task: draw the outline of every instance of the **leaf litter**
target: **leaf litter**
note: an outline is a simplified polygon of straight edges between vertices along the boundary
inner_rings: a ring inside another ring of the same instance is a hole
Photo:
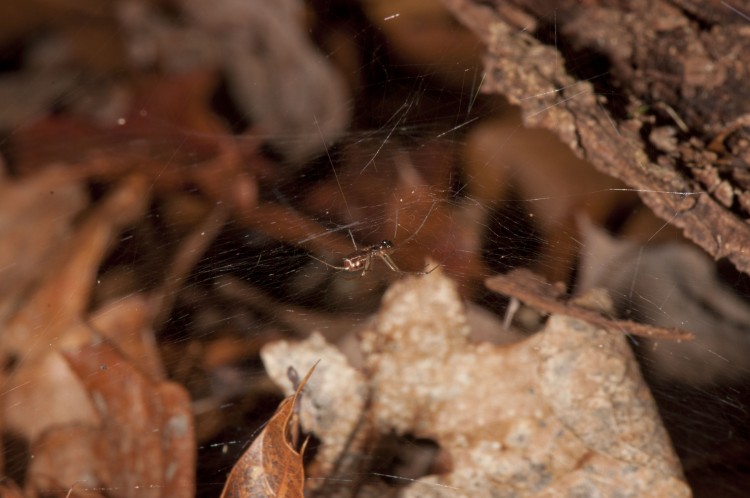
[[[373,34],[331,19],[310,20],[296,2],[279,2],[279,11],[242,2],[117,2],[104,6],[73,0],[68,7],[9,1],[0,15],[0,39],[5,45],[43,25],[50,36],[23,38],[25,64],[12,78],[1,75],[3,151],[10,165],[0,181],[0,269],[0,373],[3,389],[0,423],[6,452],[0,494],[12,497],[175,497],[211,494],[209,479],[219,487],[252,430],[232,434],[231,428],[263,426],[251,448],[283,449],[282,464],[247,465],[255,456],[242,456],[225,495],[258,496],[253,486],[289,478],[286,491],[263,489],[267,496],[311,496],[556,496],[560,495],[689,496],[689,489],[622,332],[643,333],[662,381],[711,386],[734,375],[713,353],[728,345],[739,357],[746,349],[740,326],[746,307],[713,276],[714,263],[686,247],[642,251],[628,243],[614,249],[635,268],[649,269],[664,286],[694,290],[649,325],[619,320],[598,292],[571,298],[531,273],[515,272],[492,278],[489,285],[551,315],[540,333],[529,337],[503,329],[495,315],[464,301],[481,295],[484,278],[497,270],[484,252],[498,200],[514,193],[525,199],[552,196],[558,207],[533,212],[550,256],[534,268],[562,279],[569,278],[579,246],[570,234],[579,209],[601,222],[632,196],[607,193],[606,208],[590,212],[591,196],[571,208],[555,181],[532,166],[545,156],[517,158],[532,180],[521,186],[498,180],[506,164],[490,160],[511,147],[476,152],[470,134],[463,145],[460,129],[482,116],[457,106],[415,139],[413,126],[446,103],[444,89],[382,99],[360,70],[367,65],[353,46]],[[681,212],[677,223],[715,255],[728,255],[742,266],[741,241],[725,235],[747,233],[733,213],[748,211],[743,164],[745,117],[714,118],[705,138],[681,141],[699,121],[687,101],[664,96],[671,126],[637,113],[615,124],[601,95],[567,73],[561,54],[531,34],[540,21],[511,1],[492,11],[461,1],[452,2],[476,36],[436,4],[402,10],[398,25],[387,4],[366,5],[362,14],[386,36],[377,46],[389,47],[398,70],[423,64],[448,88],[463,88],[471,71],[479,71],[482,39],[488,47],[486,84],[525,108],[525,119],[557,130],[567,145],[629,183],[665,218]],[[390,288],[378,313],[364,320],[391,276],[374,273],[350,282],[288,252],[289,246],[332,258],[350,253],[353,238],[375,244],[384,237],[414,242],[398,252],[399,267],[420,268],[427,248],[443,267],[424,279],[405,278]],[[583,46],[600,31],[622,26],[620,11],[591,6],[591,18],[567,4],[560,7],[560,32]],[[714,95],[697,89],[719,85],[722,73],[702,74],[708,56],[723,60],[736,49],[702,53],[694,43],[684,95]],[[629,289],[654,302],[649,280],[627,273],[595,276],[590,287],[609,286],[616,307]],[[498,132],[552,144],[521,129],[512,113],[494,123],[478,123],[477,140],[498,141]],[[658,2],[665,15],[646,16],[660,30],[691,37],[696,23]],[[711,356],[708,369],[684,372],[664,342],[677,337],[685,354]],[[284,400],[274,416],[269,411],[279,395],[256,366],[259,353],[271,377],[298,401]],[[217,115],[217,100],[225,91],[248,124]],[[304,470],[299,442],[295,440],[297,401],[302,429],[314,436]],[[735,25],[713,30],[711,43],[742,44]],[[304,390],[288,380],[289,365],[303,373],[322,360]],[[689,191],[674,164],[684,163],[707,193]],[[705,324],[691,344],[674,317]],[[343,136],[323,168],[306,161]],[[587,177],[585,193],[620,185],[600,176]],[[386,137],[346,133],[378,122],[378,113],[394,116],[375,125]],[[205,256],[223,270],[242,265],[243,278],[206,269]],[[409,49],[429,30],[428,59]],[[384,463],[389,459],[415,460],[412,471]],[[648,97],[637,82],[629,110]],[[307,37],[308,29],[329,49],[323,56]],[[346,188],[324,175],[335,163]],[[607,259],[586,242],[593,267]],[[714,322],[699,305],[705,302],[722,313]],[[470,108],[498,101],[472,94]],[[335,315],[325,309],[355,306],[358,313]],[[723,453],[741,462],[742,451],[729,444]],[[313,310],[301,302],[312,295],[323,305]],[[241,252],[247,242],[261,248],[250,257]],[[355,108],[374,108],[368,117],[350,115]],[[735,113],[737,98],[716,108]],[[696,268],[697,283],[678,275]],[[702,217],[716,223],[714,232],[699,224]],[[663,191],[687,193],[667,202]],[[457,188],[457,176],[477,180]],[[572,178],[566,165],[549,167]],[[599,47],[616,55],[618,44]],[[576,159],[581,176],[589,165]],[[715,445],[701,451],[713,459]],[[651,224],[648,237],[663,233]],[[17,440],[25,451],[10,451]]]
[[[307,369],[313,358],[320,358],[320,382],[331,384],[320,388],[330,394],[317,394],[312,383],[310,399],[300,405],[302,428],[315,434],[322,445],[310,469],[325,469],[323,476],[311,475],[313,489],[320,486],[314,479],[355,480],[355,476],[367,476],[366,461],[360,456],[376,446],[378,440],[392,433],[434,440],[445,454],[451,469],[438,475],[423,477],[406,487],[398,496],[419,497],[496,496],[562,496],[584,491],[585,495],[691,496],[657,409],[623,334],[579,319],[553,313],[543,331],[515,344],[500,346],[470,342],[467,318],[454,283],[438,270],[423,278],[400,279],[386,294],[379,314],[360,332],[364,367],[360,374],[342,361],[341,355],[316,334],[302,343],[281,342],[264,347],[263,358],[275,382],[285,385],[281,364]],[[370,496],[366,491],[335,496]]]
[[[222,498],[303,498],[305,481],[302,457],[306,445],[306,441],[297,451],[298,437],[297,419],[298,401],[308,380],[315,370],[314,364],[301,381],[293,382],[294,394],[282,401],[276,412],[234,467],[229,475],[225,488],[221,495]],[[296,370],[288,369],[287,373],[291,381],[292,371],[296,377]]]

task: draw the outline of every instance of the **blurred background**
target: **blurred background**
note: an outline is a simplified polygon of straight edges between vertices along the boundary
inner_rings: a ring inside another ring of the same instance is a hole
[[[678,326],[695,332],[699,339],[690,345],[632,340],[697,496],[722,488],[719,496],[736,496],[750,484],[747,475],[747,381],[750,353],[746,278],[724,262],[715,263],[642,205],[636,193],[578,158],[549,131],[523,128],[519,111],[502,96],[482,92],[484,45],[436,0],[298,1],[188,0],[5,0],[0,5],[0,349],[2,360],[3,473],[9,496],[65,496],[81,470],[60,462],[83,462],[95,455],[94,414],[71,408],[83,391],[69,374],[61,374],[63,348],[90,343],[94,331],[113,341],[136,370],[156,386],[171,381],[187,390],[181,406],[194,414],[197,456],[180,464],[197,468],[197,496],[218,496],[227,473],[252,435],[274,410],[282,394],[266,377],[258,356],[260,346],[280,338],[302,339],[315,329],[357,361],[356,332],[376,308],[386,287],[405,273],[426,271],[438,265],[459,285],[480,339],[503,344],[536,331],[545,317],[521,308],[508,331],[501,326],[508,301],[484,288],[485,277],[526,266],[573,291],[598,286],[610,288],[619,316],[667,327]],[[367,274],[339,270],[348,254],[385,240],[392,241],[395,272],[375,256]],[[534,37],[557,42],[554,4],[547,17],[534,23]],[[109,488],[77,490],[72,496],[115,496]],[[399,449],[380,457],[387,471]],[[582,67],[598,62],[577,56],[573,63]]]

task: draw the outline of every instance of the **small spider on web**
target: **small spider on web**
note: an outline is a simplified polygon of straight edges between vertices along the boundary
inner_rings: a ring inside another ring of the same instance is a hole
[[[310,255],[311,258],[329,267],[340,271],[353,272],[362,271],[361,276],[364,276],[371,268],[375,259],[378,258],[383,261],[390,270],[399,274],[422,275],[427,275],[436,269],[438,265],[426,271],[407,271],[401,270],[391,258],[391,254],[396,251],[394,244],[389,240],[384,240],[378,243],[359,249],[355,241],[351,230],[348,231],[355,249],[355,251],[344,257],[342,266],[333,265],[314,256]],[[403,245],[409,242],[419,233],[435,207],[437,200],[434,200],[430,209],[417,230],[402,243]],[[398,228],[398,216],[396,219],[396,232]]]
[[[365,275],[371,268],[376,257],[382,260],[391,271],[402,274],[423,275],[429,274],[436,269],[437,265],[427,271],[404,271],[398,268],[390,255],[397,250],[391,240],[383,240],[376,244],[359,249],[350,230],[348,230],[355,251],[343,258],[343,265],[339,266],[331,264],[314,256],[310,255],[311,258],[329,267],[340,271],[355,272],[362,270],[361,276]],[[351,218],[351,212],[338,175],[316,117],[315,123],[335,179],[348,213]],[[428,212],[415,232],[400,244],[404,245],[410,241],[419,233],[435,207],[438,200],[434,200]],[[394,240],[399,226],[398,219],[398,210],[396,212]]]

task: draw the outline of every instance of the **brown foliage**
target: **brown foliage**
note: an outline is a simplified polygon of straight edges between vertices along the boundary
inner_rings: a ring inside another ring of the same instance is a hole
[[[270,344],[264,351],[264,360],[279,383],[280,365],[288,362],[302,367],[318,356],[321,387],[311,386],[310,400],[302,403],[301,423],[323,441],[313,469],[326,469],[330,483],[310,484],[310,490],[317,487],[316,496],[354,496],[374,496],[379,488],[363,480],[346,489],[330,486],[351,475],[368,475],[356,454],[370,452],[390,433],[436,440],[443,463],[438,473],[417,480],[397,496],[406,497],[483,496],[512,491],[519,496],[560,496],[580,487],[606,495],[624,491],[639,496],[690,496],[655,405],[622,334],[570,317],[554,314],[543,331],[523,341],[504,346],[469,342],[469,324],[454,284],[438,270],[423,278],[403,278],[386,293],[380,312],[361,333],[366,376],[355,375],[351,366],[342,363],[337,352],[316,336],[302,343]],[[347,427],[351,432],[341,435],[340,428]],[[361,393],[370,393],[366,403]]]
[[[231,471],[221,498],[304,498],[304,472],[302,460],[305,444],[299,451],[295,449],[297,442],[297,403],[308,380],[315,369],[315,364],[296,387],[294,395],[283,400],[274,415]]]
[[[9,0],[0,4],[0,368],[0,426],[9,460],[1,463],[0,497],[187,498],[196,494],[196,471],[222,476],[233,462],[222,497],[338,497],[551,496],[579,492],[681,497],[690,494],[682,470],[622,333],[644,336],[661,380],[704,387],[740,379],[750,368],[746,331],[750,307],[717,278],[712,260],[684,247],[661,250],[627,245],[628,271],[612,271],[610,245],[588,261],[581,250],[580,213],[601,226],[622,215],[621,235],[647,243],[676,237],[641,206],[639,198],[716,258],[727,257],[746,273],[750,267],[750,204],[747,27],[740,8],[721,1],[724,11],[685,0],[555,2],[554,41],[545,40],[548,2],[444,0],[461,24],[436,1],[317,2],[179,1]],[[423,269],[428,254],[440,269],[420,280],[377,265],[360,279],[333,270],[354,247],[394,241],[394,260],[404,272]],[[541,279],[571,281],[577,270],[580,287],[609,285],[619,306],[633,293],[662,312],[650,325],[617,318],[602,293],[567,298],[563,285]],[[516,298],[550,319],[536,335],[504,328],[495,314],[504,310],[493,290]],[[542,249],[521,262],[535,270],[495,275],[528,234],[521,224],[497,246],[498,221],[511,226],[522,217]],[[289,364],[302,370],[324,358],[268,419],[279,393],[257,366],[261,356],[270,377],[286,388]],[[724,415],[731,403],[721,396],[721,406],[710,419],[717,432],[745,434],[742,416]],[[320,441],[306,469],[297,439],[299,410],[300,425]],[[403,457],[418,470],[394,470],[387,485],[373,462]],[[232,454],[232,444],[269,420],[243,456]],[[408,457],[400,438],[430,443],[426,456]],[[745,461],[741,438],[721,463]],[[723,434],[698,452],[712,463]],[[592,56],[607,67],[596,75],[582,62]],[[599,270],[585,286],[579,261]],[[197,492],[215,495],[221,482],[202,482]],[[496,213],[519,199],[524,207],[512,216]],[[659,276],[658,286],[640,277],[641,268]],[[26,451],[10,451],[16,438]]]

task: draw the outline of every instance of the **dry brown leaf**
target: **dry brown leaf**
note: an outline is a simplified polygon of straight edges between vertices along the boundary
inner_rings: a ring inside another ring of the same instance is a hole
[[[357,430],[433,439],[451,464],[445,473],[419,479],[401,491],[400,497],[486,497],[510,494],[520,497],[563,496],[582,489],[588,495],[611,496],[619,492],[624,496],[685,497],[691,495],[655,406],[623,335],[570,317],[552,315],[545,330],[522,341],[506,346],[470,343],[468,321],[454,284],[437,270],[424,278],[403,278],[386,293],[380,313],[362,335],[362,347],[372,396]],[[341,414],[318,410],[319,422],[335,427]],[[291,357],[306,354],[294,348],[310,348],[309,342],[287,348]],[[325,447],[326,436],[318,436]]]
[[[46,117],[25,125],[11,140],[8,153],[22,173],[57,163],[82,164],[97,151],[105,153],[104,170],[116,170],[122,158],[170,157],[169,164],[191,164],[212,157],[216,152],[217,135],[227,131],[206,105],[218,79],[211,70],[158,78],[146,77],[136,79],[132,104],[122,112],[120,124],[116,122],[107,126],[70,114]],[[164,169],[169,181],[175,174],[174,167]],[[159,137],[159,140],[144,141],[145,137]],[[165,166],[161,162],[153,168],[160,170]]]
[[[186,186],[196,187],[214,201],[226,202],[240,212],[251,212],[258,199],[257,175],[270,173],[271,169],[258,152],[261,139],[249,133],[239,138],[229,136],[226,127],[208,106],[218,80],[214,70],[203,70],[174,76],[144,77],[136,80],[132,104],[121,113],[121,122],[105,126],[71,115],[51,116],[26,126],[13,136],[9,144],[9,155],[19,171],[28,172],[59,162],[75,164],[77,171],[105,182],[131,171],[137,170],[151,177],[155,192],[180,190]]]
[[[193,498],[195,491],[196,444],[194,423],[189,394],[182,385],[172,382],[161,382],[157,388],[157,392],[161,408],[161,423],[164,481],[161,496],[165,498]]]
[[[54,260],[51,256],[57,252],[72,232],[72,220],[88,203],[82,185],[63,168],[54,167],[19,181],[0,181],[0,231],[3,235],[3,243],[0,247],[0,266],[3,270],[3,277],[0,283],[0,321],[5,321],[33,282],[44,276]]]
[[[229,476],[221,498],[304,498],[304,471],[302,457],[304,446],[299,452],[293,447],[296,443],[296,427],[290,427],[290,422],[296,411],[297,400],[315,368],[314,365],[298,386],[294,395],[283,400],[274,415],[263,430],[253,442],[250,447],[235,465]]]
[[[90,338],[91,330],[84,322],[84,314],[100,263],[118,231],[140,214],[148,199],[147,193],[148,185],[143,177],[134,176],[126,179],[91,212],[61,249],[51,265],[53,269],[28,298],[26,302],[4,327],[0,340],[0,353],[3,363],[10,366],[2,372],[2,383],[8,391],[2,409],[7,428],[16,432],[31,442],[52,425],[85,424],[97,424],[98,419],[84,390],[56,349],[61,344],[83,344]]]
[[[5,428],[14,432],[29,442],[33,442],[51,427],[82,424],[93,426],[99,424],[99,417],[79,379],[75,376],[59,351],[52,351],[36,360],[23,363],[5,382],[8,392],[4,400],[3,412]]]
[[[126,297],[115,298],[98,309],[90,316],[89,321],[91,327],[116,345],[123,354],[137,367],[155,381],[164,380],[166,377],[150,321],[153,317],[153,303],[145,296],[141,294],[133,294]]]
[[[454,488],[454,496],[486,496],[511,489],[521,496],[556,496],[569,493],[579,485],[608,496],[618,490],[641,496],[686,496],[690,494],[653,401],[623,336],[564,316],[552,316],[544,331],[510,347],[468,343],[468,322],[453,283],[436,271],[424,279],[405,279],[387,293],[377,320],[363,335],[363,349],[373,376],[372,412],[378,430],[435,439],[451,456],[454,469],[448,474],[422,480]],[[446,488],[413,485],[402,496],[446,496]]]
[[[53,427],[37,439],[31,447],[30,452],[34,457],[31,459],[27,477],[27,494],[41,491],[52,494],[55,490],[59,490],[54,496],[66,496],[68,487],[73,486],[74,492],[70,495],[79,498],[93,498],[101,496],[96,490],[102,489],[103,485],[99,478],[99,461],[94,450],[98,432],[95,426],[75,425]]]
[[[20,434],[35,450],[26,485],[31,495],[65,496],[70,487],[70,496],[100,496],[97,490],[106,487],[112,496],[130,496],[137,490],[140,496],[190,497],[194,492],[195,453],[189,399],[182,387],[166,383],[154,384],[108,343],[102,342],[84,347],[96,335],[86,323],[85,314],[97,270],[117,231],[140,215],[147,200],[148,181],[143,176],[131,176],[125,180],[86,217],[56,259],[57,266],[7,324],[0,345],[9,366],[4,383],[9,390],[3,408],[7,428]],[[123,314],[147,308],[136,298],[130,298],[107,310],[116,312],[93,318],[90,322],[115,338],[140,360],[148,350],[148,367],[154,380],[163,377],[161,366],[144,318],[126,319]],[[74,353],[61,354],[59,347],[69,347]],[[134,328],[139,337],[132,340]]]
[[[110,343],[100,341],[72,352],[50,354],[45,357],[51,365],[35,373],[42,379],[59,379],[54,382],[35,382],[43,387],[30,390],[31,400],[24,403],[36,402],[35,406],[42,406],[46,395],[50,411],[59,411],[58,407],[65,405],[70,413],[66,416],[40,417],[44,423],[30,435],[33,458],[30,464],[26,487],[32,495],[67,496],[62,490],[73,486],[70,497],[92,498],[100,496],[99,491],[106,488],[108,496],[192,497],[194,492],[195,447],[190,400],[184,388],[171,382],[154,383],[130,364]],[[37,437],[39,430],[50,426],[50,421],[58,423]],[[82,410],[96,412],[87,418]]]
[[[101,261],[120,230],[142,215],[148,200],[149,181],[141,175],[131,175],[122,181],[84,221],[57,256],[54,269],[21,309],[9,321],[0,340],[0,350],[5,357],[20,356],[26,361],[31,361],[41,354],[46,354],[52,346],[57,345],[69,338],[72,327],[80,324],[96,279],[96,275]]]
[[[101,423],[94,449],[99,463],[100,478],[113,497],[141,496],[146,497],[190,497],[194,491],[194,446],[192,424],[188,395],[180,385],[167,382],[156,384],[135,368],[107,341],[99,341],[77,350],[64,352],[65,358],[87,389],[101,418]]]
[[[261,357],[269,376],[289,393],[292,389],[287,380],[287,370],[289,366],[301,371],[320,360],[315,377],[309,381],[309,392],[300,401],[300,421],[306,432],[313,432],[321,441],[314,458],[307,470],[309,488],[317,488],[327,484],[327,480],[318,478],[332,478],[334,469],[339,476],[356,470],[358,456],[349,459],[347,455],[358,455],[365,451],[364,442],[367,435],[360,431],[361,436],[356,441],[350,437],[356,430],[368,398],[368,386],[364,375],[349,365],[346,358],[336,347],[326,342],[321,334],[314,332],[308,339],[300,343],[281,341],[267,344],[261,351]],[[345,454],[343,461],[338,459]]]

